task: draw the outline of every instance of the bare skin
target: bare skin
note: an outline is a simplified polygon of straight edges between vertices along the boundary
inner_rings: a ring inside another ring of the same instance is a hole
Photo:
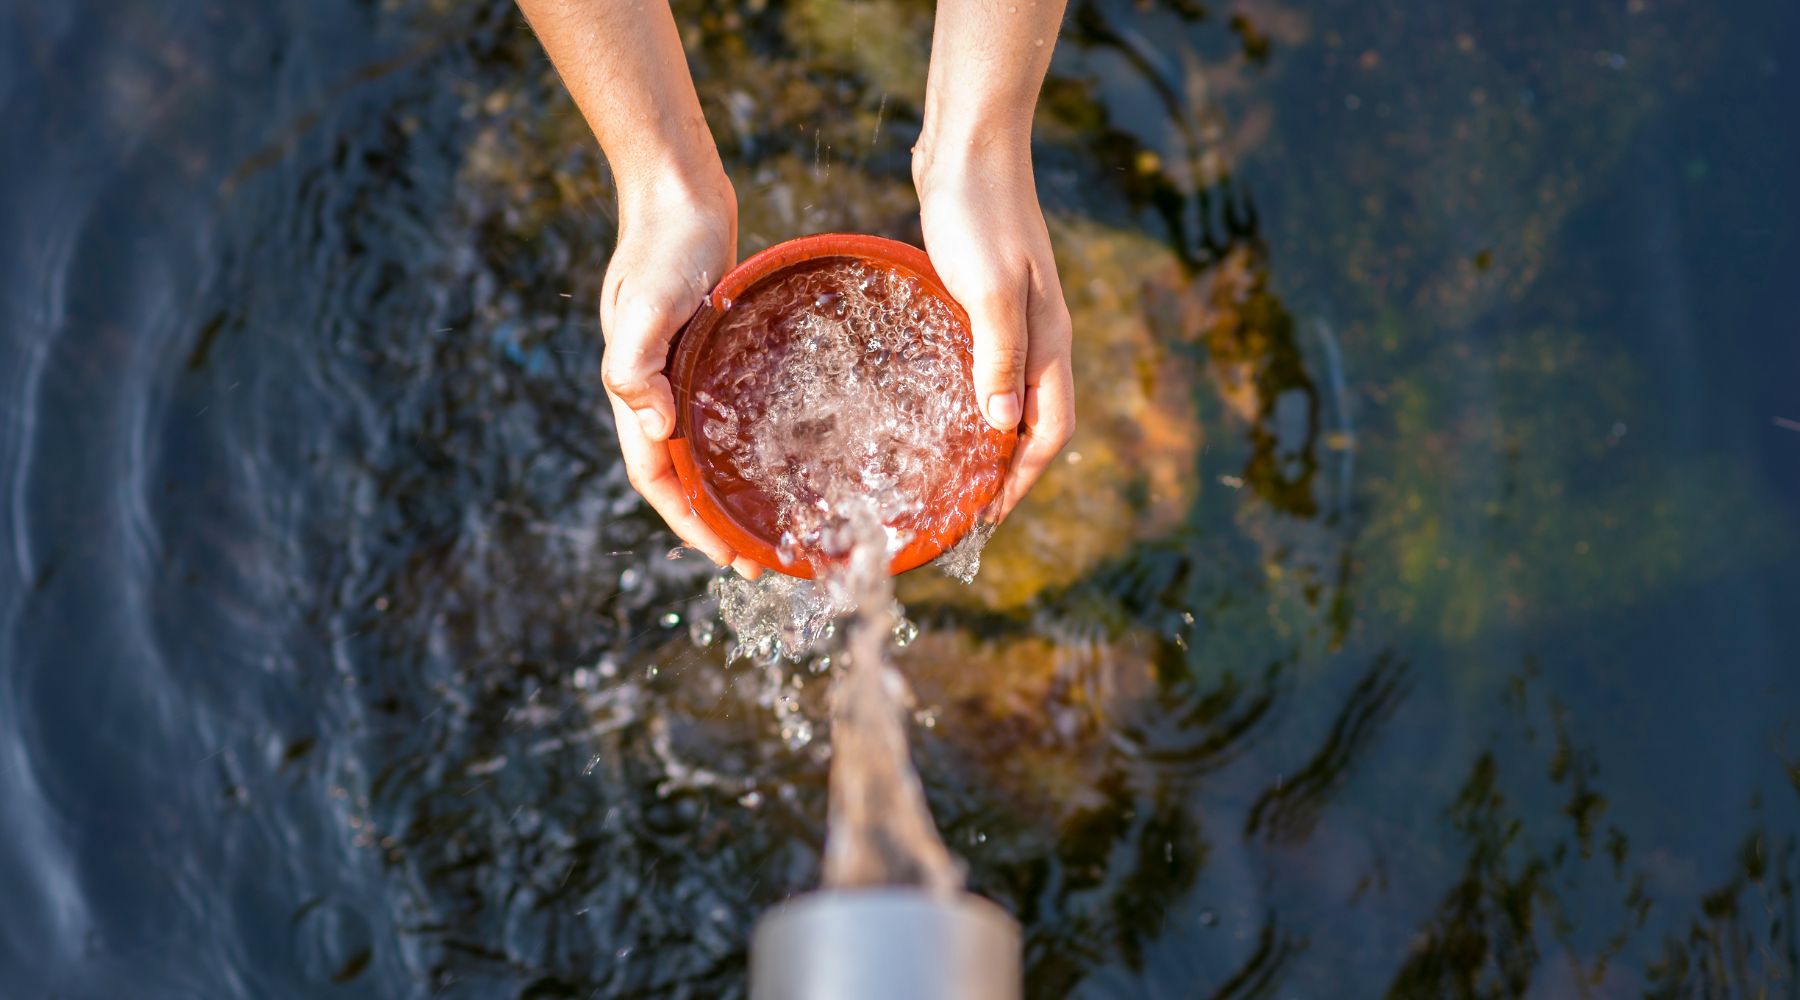
[[[661,373],[669,341],[709,290],[736,261],[737,201],[701,112],[670,9],[664,0],[518,0],[523,10],[601,145],[616,180],[620,199],[620,239],[602,286],[601,321],[606,343],[602,372],[631,483],[680,538],[719,564],[753,576],[760,569],[737,553],[694,514],[674,473],[667,442],[676,418],[671,389]],[[969,313],[975,347],[975,383],[984,414],[1000,430],[1021,429],[1021,442],[992,515],[1003,520],[1037,480],[1074,431],[1070,323],[1033,179],[1030,149],[1031,117],[1062,17],[1063,0],[939,0],[936,17],[922,133],[912,158],[926,248],[949,291]]]
[[[1023,423],[1021,439],[994,514],[1002,520],[1031,488],[1072,435],[1075,423],[1071,359],[1071,324],[1035,187],[1030,148],[1032,115],[1063,14],[1062,0],[940,0],[937,8],[922,134],[914,149],[913,170],[927,252],[949,291],[970,315],[974,343],[976,391],[991,425],[1007,431]]]

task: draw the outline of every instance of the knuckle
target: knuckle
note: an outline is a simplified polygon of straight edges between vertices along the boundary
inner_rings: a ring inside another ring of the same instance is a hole
[[[603,360],[602,367],[602,382],[606,389],[622,397],[627,397],[633,395],[638,381],[630,374],[621,370],[619,365],[608,360]]]
[[[674,315],[674,310],[665,298],[657,297],[639,300],[634,304],[636,317],[651,330],[658,329]]]
[[[636,399],[649,389],[649,379],[632,364],[632,360],[624,351],[609,350],[603,354],[601,376],[603,385],[613,393],[628,400]]]
[[[943,279],[958,300],[972,308],[987,308],[1008,298],[1009,284],[1002,269],[991,266],[970,266],[964,263],[944,272]]]
[[[616,287],[610,294],[603,294],[602,317],[611,319],[611,328],[602,330],[608,336],[642,337],[653,336],[667,325],[675,314],[675,310],[665,294],[647,294],[643,289],[634,294],[631,287]]]
[[[1015,375],[1023,371],[1028,357],[1027,345],[1015,343],[1001,343],[990,346],[989,357],[992,368],[1004,374]]]
[[[978,281],[974,297],[979,307],[985,314],[996,318],[1009,317],[1017,308],[1017,297],[1004,282],[988,279]]]

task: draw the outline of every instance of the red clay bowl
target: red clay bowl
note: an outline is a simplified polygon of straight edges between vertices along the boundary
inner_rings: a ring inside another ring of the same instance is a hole
[[[948,305],[967,347],[970,343],[967,314],[949,295],[922,250],[901,242],[860,234],[819,234],[775,245],[745,260],[725,276],[675,338],[665,372],[673,387],[676,404],[676,427],[669,443],[674,467],[695,513],[739,553],[764,567],[802,578],[815,578],[830,558],[822,553],[801,549],[790,562],[777,551],[781,534],[772,500],[736,490],[722,491],[718,482],[727,476],[694,440],[709,415],[696,401],[694,388],[705,376],[712,357],[709,345],[731,305],[748,301],[773,278],[835,258],[847,258],[916,279],[920,289]],[[997,468],[984,470],[974,490],[965,483],[951,482],[925,496],[927,527],[908,526],[913,535],[890,562],[890,573],[897,574],[930,562],[965,535],[997,493],[1017,440],[1017,433],[996,431],[976,414],[969,430],[983,446],[979,451],[996,456]],[[965,351],[965,391],[973,393],[972,376]]]

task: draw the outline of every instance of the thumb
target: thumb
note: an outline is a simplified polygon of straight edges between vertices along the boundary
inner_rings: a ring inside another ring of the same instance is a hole
[[[983,292],[964,305],[970,318],[974,357],[973,376],[978,402],[989,423],[1000,430],[1013,430],[1022,418],[1025,367],[1028,353],[1028,333],[1026,325],[1023,287],[1017,289]]]
[[[617,330],[608,332],[602,363],[602,380],[607,390],[633,411],[644,435],[652,441],[665,440],[674,431],[675,409],[670,383],[663,373],[669,345],[680,321],[667,306],[652,304],[632,304],[615,312]]]

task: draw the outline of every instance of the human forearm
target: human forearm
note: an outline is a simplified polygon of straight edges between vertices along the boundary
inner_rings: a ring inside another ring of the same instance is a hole
[[[736,201],[702,114],[667,0],[518,0],[521,7],[596,136],[612,170],[620,204],[619,239],[608,260],[598,308],[606,344],[601,370],[629,481],[679,537],[722,566],[734,562],[737,554],[694,513],[676,477],[667,441],[675,426],[674,398],[663,370],[673,334],[736,259]]]
[[[1045,220],[1038,202],[1031,158],[1031,127],[1037,96],[1050,61],[1064,0],[939,0],[921,137],[914,150],[913,165],[926,248],[946,287],[969,314],[973,345],[973,372],[977,398],[991,425],[1004,430],[1019,429],[1019,444],[993,516],[1004,517],[1039,478],[1074,431],[1071,325]]]
[[[915,172],[928,171],[938,159],[960,159],[980,153],[1028,158],[1032,115],[1064,12],[1064,0],[940,0],[937,7],[922,135],[915,153]]]
[[[675,200],[713,200],[729,196],[729,186],[701,110],[667,0],[519,0],[519,4],[598,140],[612,170],[624,213],[629,220],[635,206],[650,206]]]

